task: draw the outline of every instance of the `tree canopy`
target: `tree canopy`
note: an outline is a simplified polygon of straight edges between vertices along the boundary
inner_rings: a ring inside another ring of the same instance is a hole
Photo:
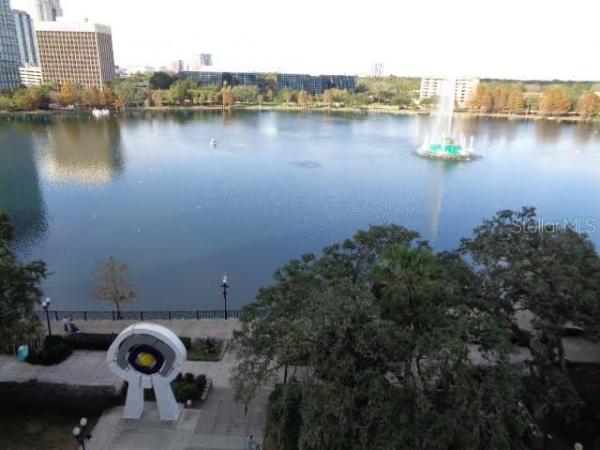
[[[456,254],[435,254],[426,243],[418,240],[418,234],[397,226],[384,226],[359,232],[353,239],[325,248],[321,256],[309,254],[287,264],[275,274],[276,285],[260,290],[255,302],[244,310],[241,329],[234,341],[241,359],[233,380],[238,398],[248,402],[260,386],[287,366],[294,366],[294,383],[284,388],[283,396],[296,395],[300,398],[297,448],[311,449],[468,448],[521,448],[524,423],[518,403],[521,386],[516,370],[507,363],[510,346],[510,324],[503,316],[477,308],[475,284],[465,285],[472,272]],[[474,346],[487,365],[475,364],[469,355]]]
[[[580,326],[589,338],[600,337],[600,258],[588,238],[567,226],[542,224],[533,207],[517,211],[502,211],[475,229],[473,237],[463,240],[459,251],[435,253],[416,233],[399,226],[377,226],[357,233],[353,238],[325,248],[320,255],[308,254],[291,261],[276,272],[274,285],[260,290],[254,303],[243,309],[240,332],[236,332],[233,343],[240,359],[232,379],[237,397],[247,403],[265,383],[289,374],[287,384],[278,385],[271,399],[266,434],[279,449],[378,449],[401,448],[513,449],[530,448],[536,422],[553,415],[571,419],[580,416],[586,400],[580,395],[565,364],[562,331],[566,325]],[[534,316],[528,348],[532,356],[523,360],[514,359],[515,343],[520,332],[514,319],[524,309]]]
[[[37,333],[39,328],[39,321],[34,313],[34,307],[40,302],[42,294],[40,284],[46,277],[48,273],[45,264],[39,260],[25,264],[19,262],[11,248],[11,244],[14,237],[13,230],[7,214],[0,211],[0,342],[2,346],[8,348],[25,343],[31,337]]]
[[[149,80],[150,84],[153,89],[161,90],[165,90],[170,88],[172,84],[176,81],[176,78],[168,73],[159,71],[152,74]]]

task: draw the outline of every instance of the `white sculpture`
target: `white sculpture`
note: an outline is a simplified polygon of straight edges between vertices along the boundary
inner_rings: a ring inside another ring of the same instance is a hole
[[[124,413],[124,419],[138,419],[142,417],[144,406],[144,389],[153,388],[155,395],[160,418],[164,421],[174,421],[178,419],[182,409],[177,403],[173,394],[170,383],[181,370],[187,357],[186,349],[180,339],[169,329],[161,325],[150,323],[139,323],[128,327],[120,333],[110,346],[107,356],[107,361],[111,370],[120,377],[128,382],[128,388]]]

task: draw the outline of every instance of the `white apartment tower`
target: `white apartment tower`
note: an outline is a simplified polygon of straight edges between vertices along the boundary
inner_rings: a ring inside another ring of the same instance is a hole
[[[469,99],[471,97],[480,81],[478,78],[456,78],[454,81],[454,95],[456,103],[459,107],[466,107]],[[443,78],[422,78],[421,81],[420,96],[420,100],[428,99],[434,97],[438,97],[443,95],[447,79]]]

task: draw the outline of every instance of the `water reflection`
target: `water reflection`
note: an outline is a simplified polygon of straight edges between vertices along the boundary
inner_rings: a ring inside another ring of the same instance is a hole
[[[64,119],[58,121],[46,129],[46,144],[43,154],[43,166],[51,180],[57,182],[72,182],[84,184],[104,184],[109,182],[124,170],[124,160],[121,150],[120,125],[116,119],[100,120],[96,121]]]
[[[43,239],[47,228],[44,205],[34,153],[34,140],[29,128],[26,124],[17,124],[13,126],[3,122],[0,126],[0,211],[5,211],[9,213],[16,232],[16,247],[25,254]]]
[[[552,144],[558,141],[561,135],[564,126],[568,126],[566,124],[562,125],[554,121],[544,120],[538,120],[535,124],[535,133],[538,140],[543,143],[548,144]]]

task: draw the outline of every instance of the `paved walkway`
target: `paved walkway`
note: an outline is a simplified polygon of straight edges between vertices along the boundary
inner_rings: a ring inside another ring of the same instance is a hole
[[[233,331],[240,329],[240,323],[238,319],[201,319],[199,320],[155,320],[150,322],[162,325],[168,328],[178,335],[193,338],[210,336],[221,339],[229,339],[233,336]],[[76,320],[75,322],[81,332],[98,333],[118,333],[128,326],[134,324],[139,323],[139,321],[118,320],[114,321],[108,320],[104,321],[92,320],[88,321]],[[64,334],[62,322],[51,320],[51,326],[53,333],[60,334]]]
[[[141,420],[133,421],[122,419],[122,407],[113,408],[104,414],[92,432],[93,437],[85,448],[91,450],[243,450],[247,436],[252,433],[258,443],[262,443],[263,430],[269,391],[260,391],[245,413],[242,406],[234,401],[231,389],[221,387],[217,387],[210,394],[206,402],[198,409],[184,409],[177,423],[160,422],[155,403],[146,403],[145,413]]]
[[[112,386],[118,389],[121,385],[121,381],[109,369],[106,363],[106,351],[76,351],[68,359],[57,365],[51,366],[37,366],[18,361],[15,357],[8,355],[0,355],[0,382],[24,382],[36,379],[41,382],[46,382],[84,386]],[[239,328],[239,321],[235,319],[226,320],[220,319],[204,319],[199,321],[191,320],[156,321],[172,330],[179,335],[193,338],[211,336],[223,339],[231,339],[234,330]],[[183,372],[202,373],[213,379],[214,385],[224,387],[229,386],[228,380],[232,369],[236,362],[232,354],[226,353],[222,361],[214,362],[203,362],[187,361],[184,366]],[[83,332],[118,333],[131,324],[138,323],[131,321],[90,321],[77,324]],[[55,322],[51,322],[54,334],[62,333],[62,324]]]
[[[106,362],[106,352],[92,351],[75,351],[68,359],[57,365],[51,366],[38,366],[19,361],[16,357],[8,355],[0,355],[0,382],[26,382],[32,380],[51,383],[84,386],[110,386],[118,390],[121,385],[121,380],[110,371]]]

